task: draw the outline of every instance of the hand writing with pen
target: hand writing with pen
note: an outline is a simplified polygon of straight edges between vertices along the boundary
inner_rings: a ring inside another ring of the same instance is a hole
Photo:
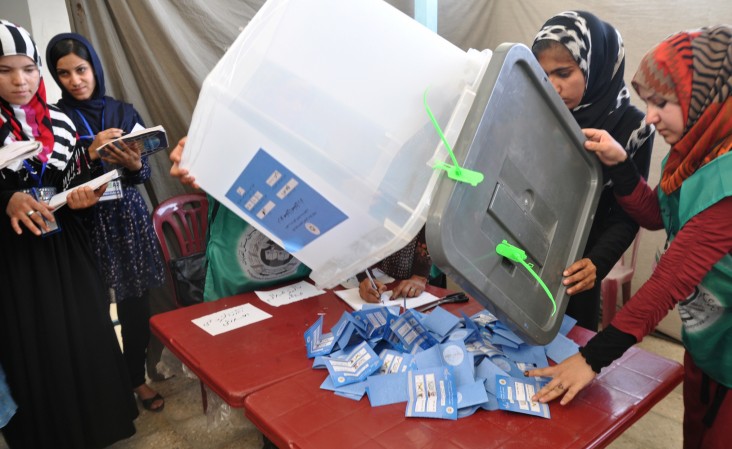
[[[419,296],[425,290],[427,282],[426,278],[419,276],[412,276],[411,278],[400,281],[392,291],[391,297],[392,301],[401,298],[410,298]],[[359,283],[359,293],[361,298],[370,303],[378,303],[382,301],[382,294],[387,291],[386,285],[375,279],[370,279],[368,277]]]

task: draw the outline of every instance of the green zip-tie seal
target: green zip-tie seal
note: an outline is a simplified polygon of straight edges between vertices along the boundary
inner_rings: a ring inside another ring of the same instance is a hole
[[[445,170],[450,178],[457,181],[468,183],[475,187],[484,180],[484,175],[479,172],[460,167],[452,149],[431,110],[427,102],[427,93],[429,89],[425,89],[423,96],[423,100],[426,111],[434,127],[448,151],[454,165],[450,165],[441,161],[436,161],[432,169],[440,169]]]
[[[528,263],[525,261],[527,257],[526,253],[521,249],[508,243],[505,239],[496,247],[496,252],[500,255],[508,259],[519,263],[525,267],[535,279],[536,279],[552,302],[553,307],[552,316],[556,313],[556,302],[548,288],[541,278],[536,273],[533,269],[533,264]]]

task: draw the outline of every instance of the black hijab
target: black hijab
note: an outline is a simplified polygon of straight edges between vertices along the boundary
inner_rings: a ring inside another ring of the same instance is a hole
[[[595,128],[607,130],[632,155],[653,134],[654,128],[646,124],[644,114],[630,105],[630,93],[624,81],[624,47],[621,35],[617,29],[588,12],[582,11],[566,11],[550,18],[542,27],[534,39],[534,44],[543,40],[551,40],[561,43],[569,51],[585,77],[585,91],[579,105],[571,111],[580,128]]]
[[[87,122],[93,135],[109,128],[119,128],[128,134],[137,123],[143,124],[141,119],[131,104],[119,101],[106,95],[104,72],[98,56],[92,45],[82,35],[75,33],[62,33],[53,37],[47,46],[46,57],[50,72],[54,79],[61,89],[63,98],[56,105],[72,118],[80,134],[88,134]],[[85,47],[90,57],[88,61],[92,67],[95,75],[96,86],[91,98],[83,101],[76,100],[63,86],[59,80],[56,66],[59,59],[67,54],[60,54],[52,49],[59,43],[68,39],[76,41]],[[87,146],[92,142],[89,140],[82,142]]]

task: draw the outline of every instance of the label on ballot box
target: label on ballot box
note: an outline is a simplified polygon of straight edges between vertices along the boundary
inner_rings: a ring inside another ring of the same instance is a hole
[[[286,235],[288,239],[283,241],[284,249],[291,253],[297,251],[348,218],[345,214],[310,186],[275,159],[266,151],[260,148],[251,161],[244,169],[227,192],[226,197],[233,203],[257,226],[265,229],[275,235]]]

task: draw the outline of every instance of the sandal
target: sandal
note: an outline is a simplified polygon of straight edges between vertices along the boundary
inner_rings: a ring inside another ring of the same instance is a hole
[[[146,399],[140,398],[141,403],[146,410],[153,412],[158,412],[162,411],[165,405],[164,402],[158,407],[153,407],[153,404],[157,401],[164,401],[164,398],[157,392],[153,397]]]

